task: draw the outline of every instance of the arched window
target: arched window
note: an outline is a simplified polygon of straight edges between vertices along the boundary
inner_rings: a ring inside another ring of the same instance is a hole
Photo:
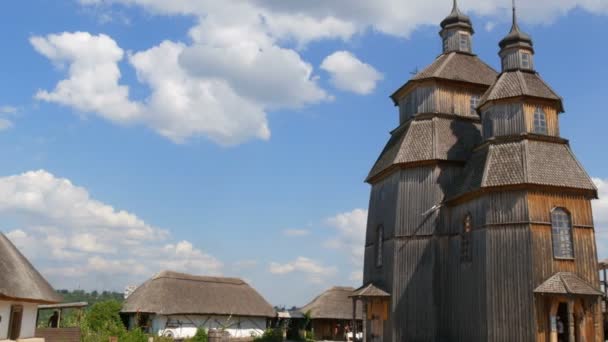
[[[383,255],[384,233],[384,229],[382,225],[380,225],[377,230],[376,254],[376,266],[378,267],[382,267],[383,265]]]
[[[554,257],[560,259],[572,259],[574,258],[571,217],[568,211],[562,208],[556,208],[551,212],[552,236]]]
[[[480,100],[480,95],[475,94],[471,96],[470,105],[470,114],[472,115],[476,115],[477,113],[477,108],[479,104]]]
[[[461,240],[461,262],[472,262],[472,244],[471,237],[473,228],[472,223],[472,218],[471,214],[467,214],[464,219],[463,224]]]
[[[534,133],[540,134],[544,134],[544,135],[548,134],[547,126],[546,115],[545,111],[541,108],[540,107],[536,107],[534,114]]]

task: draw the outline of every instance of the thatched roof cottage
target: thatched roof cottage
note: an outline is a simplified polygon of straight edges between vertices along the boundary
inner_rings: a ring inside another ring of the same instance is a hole
[[[345,328],[352,326],[353,314],[353,301],[351,297],[356,289],[349,287],[333,287],[320,295],[299,310],[303,314],[307,314],[311,319],[311,327],[315,340],[345,340]],[[356,316],[359,325],[362,323],[362,313],[361,306],[358,306]],[[362,326],[358,326],[358,331],[362,330]]]
[[[0,233],[0,341],[9,340],[9,341],[26,341],[35,337],[38,304],[59,303],[62,299],[51,286],[4,234]]]
[[[122,313],[129,317],[129,328],[138,326],[150,333],[178,338],[192,337],[199,326],[207,329],[224,329],[229,332],[232,337],[249,337],[253,335],[261,335],[267,327],[268,321],[276,316],[272,306],[254,289],[241,279],[231,278],[197,276],[169,271],[163,271],[150,279],[135,290],[126,300],[123,306]]]

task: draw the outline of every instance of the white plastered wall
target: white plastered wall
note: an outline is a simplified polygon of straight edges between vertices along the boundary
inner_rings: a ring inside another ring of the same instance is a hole
[[[244,337],[259,336],[263,334],[266,328],[266,323],[267,319],[263,317],[210,316],[204,315],[177,315],[169,316],[157,315],[152,317],[152,329],[151,333],[161,335],[168,330],[173,333],[173,337],[180,338],[185,338],[194,336],[199,326],[207,330],[212,329],[224,329],[233,337]]]
[[[37,304],[18,302],[14,302],[0,301],[0,341],[8,339],[8,328],[10,320],[11,305],[21,305],[23,308],[23,314],[20,337],[22,339],[33,338],[35,335],[37,312]]]

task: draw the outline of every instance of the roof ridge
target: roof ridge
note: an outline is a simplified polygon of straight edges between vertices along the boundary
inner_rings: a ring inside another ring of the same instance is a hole
[[[456,52],[449,52],[446,57],[439,68],[438,68],[434,74],[441,74],[449,62],[450,61],[451,61],[456,54]]]
[[[155,280],[164,278],[169,279],[184,280],[200,282],[213,283],[231,284],[238,285],[246,285],[248,284],[239,278],[213,276],[193,275],[189,274],[166,270],[160,272],[151,279]]]
[[[518,71],[515,72],[520,82],[519,83],[522,93],[522,95],[527,94],[529,89],[528,90],[527,84],[522,72],[518,70]]]

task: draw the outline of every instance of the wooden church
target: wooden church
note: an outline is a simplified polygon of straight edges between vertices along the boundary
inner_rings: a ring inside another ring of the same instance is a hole
[[[365,249],[364,284],[387,293],[387,315],[367,312],[365,335],[368,342],[458,341],[544,341],[604,341],[596,245],[591,204],[598,194],[594,184],[570,149],[568,140],[560,136],[559,116],[564,110],[562,99],[537,73],[532,38],[519,29],[514,6],[512,29],[499,45],[503,71],[498,73],[474,54],[472,38],[474,31],[470,18],[461,12],[455,0],[453,11],[441,23],[442,54],[392,95],[399,112],[399,122],[366,181],[372,185]]]

